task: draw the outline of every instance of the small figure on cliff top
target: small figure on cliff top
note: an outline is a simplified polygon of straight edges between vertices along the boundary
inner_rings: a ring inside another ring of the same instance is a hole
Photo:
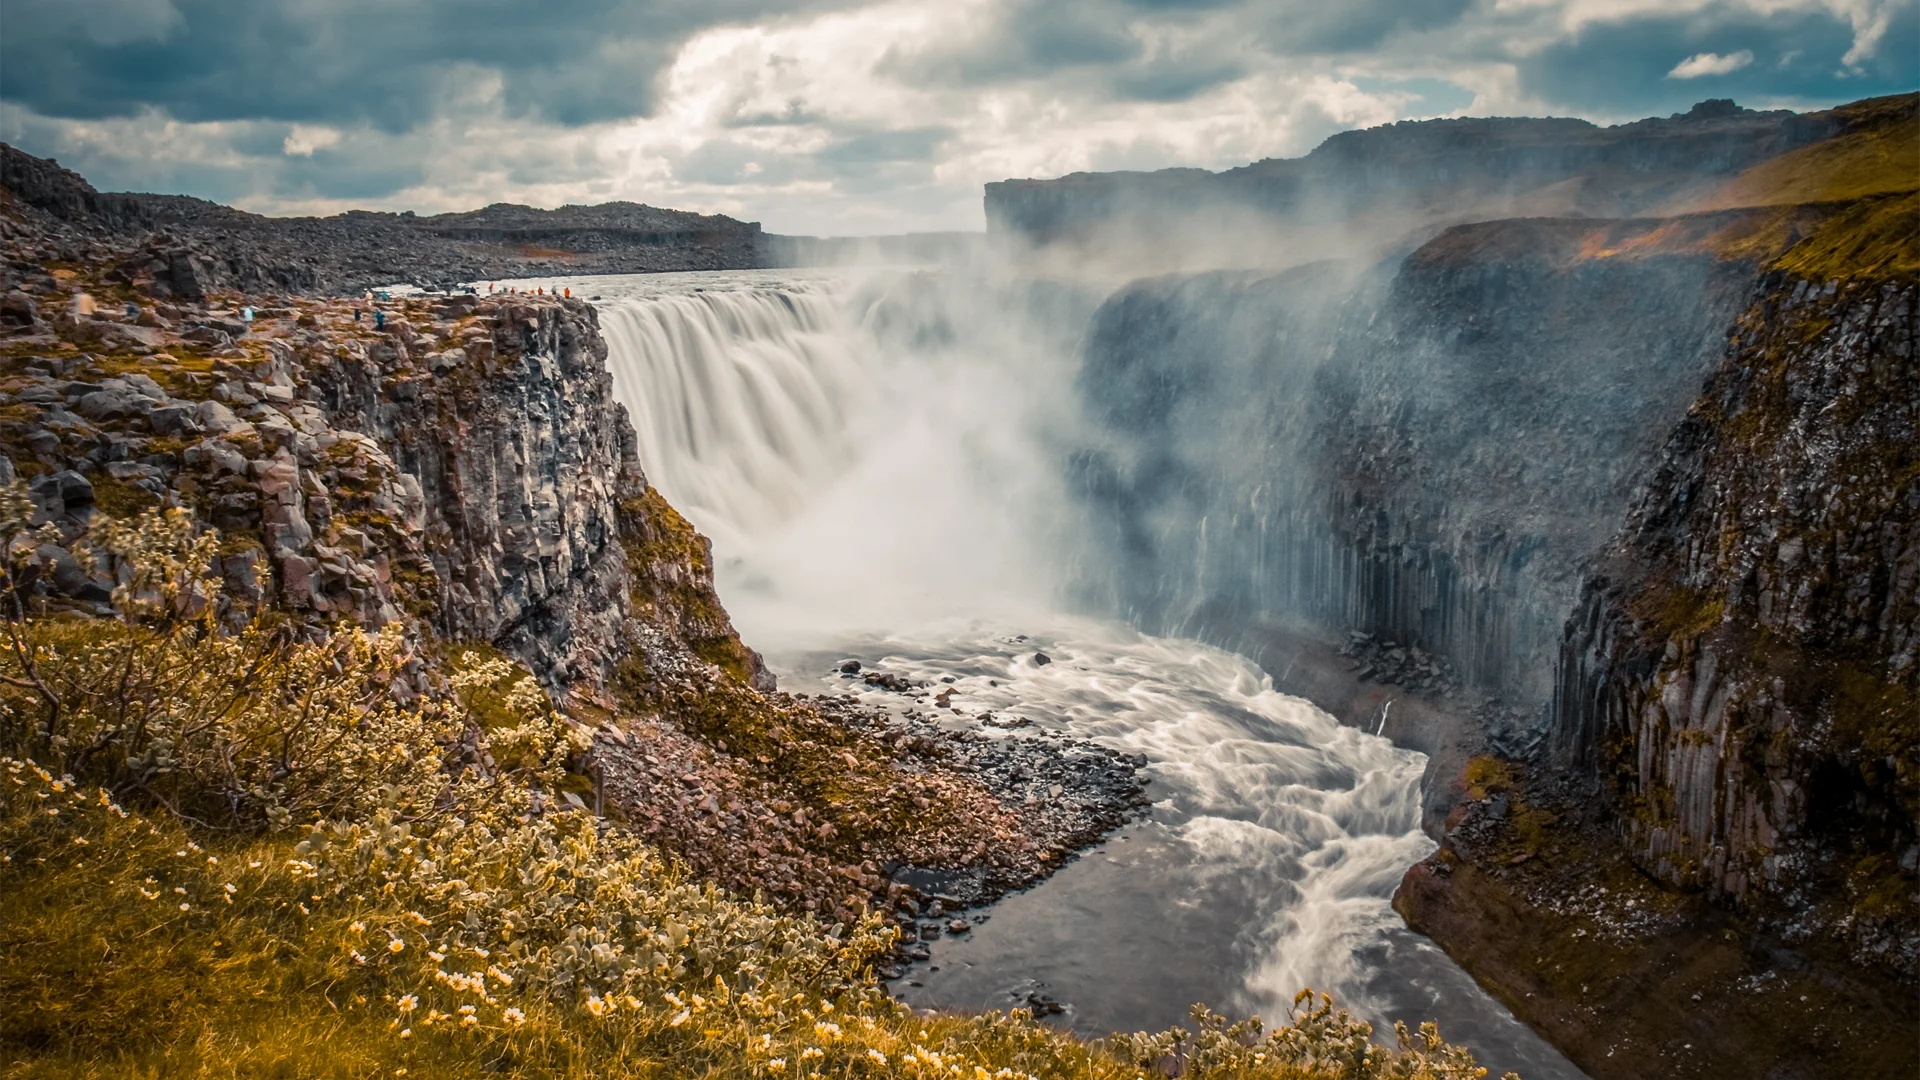
[[[565,298],[571,298],[570,286],[564,290]]]
[[[375,328],[378,331],[384,331],[384,326],[385,314],[383,310],[376,310],[374,314]]]

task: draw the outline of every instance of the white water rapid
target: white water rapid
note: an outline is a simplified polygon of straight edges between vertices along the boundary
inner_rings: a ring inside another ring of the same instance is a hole
[[[1192,641],[1148,637],[1115,620],[1063,613],[1057,599],[1061,568],[1080,556],[1060,468],[1062,432],[1070,426],[1078,332],[1097,298],[1066,287],[899,272],[857,280],[819,273],[761,271],[563,279],[579,295],[596,295],[617,391],[631,413],[648,478],[715,543],[722,596],[746,640],[765,651],[784,688],[859,693],[898,708],[899,696],[839,678],[833,663],[846,656],[924,681],[952,680],[957,726],[987,711],[1034,721],[1018,738],[1061,731],[1149,757],[1155,810],[1029,891],[1003,899],[970,935],[933,944],[933,957],[894,987],[909,1002],[959,1008],[1006,1008],[1042,991],[1069,1006],[1064,1020],[1088,1034],[1177,1024],[1196,1000],[1230,1013],[1282,1017],[1296,990],[1311,985],[1377,1022],[1434,1018],[1489,1065],[1541,1079],[1581,1075],[1424,939],[1407,931],[1388,903],[1402,872],[1433,849],[1418,825],[1422,756],[1338,723],[1307,701],[1279,694],[1251,661]]]

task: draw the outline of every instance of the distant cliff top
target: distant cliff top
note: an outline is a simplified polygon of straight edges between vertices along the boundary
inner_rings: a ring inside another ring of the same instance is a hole
[[[71,230],[134,237],[150,234],[203,260],[219,285],[256,291],[347,292],[394,282],[435,283],[542,275],[748,268],[765,264],[767,257],[759,223],[624,202],[546,210],[503,202],[469,212],[425,216],[356,210],[329,217],[266,217],[190,196],[100,192],[78,173],[0,142],[0,198],[22,205]]]
[[[1919,187],[1920,94],[1906,94],[1810,113],[1747,110],[1728,100],[1708,100],[1681,114],[1606,127],[1567,118],[1469,118],[1408,121],[1334,135],[1303,157],[1265,160],[1216,173],[1187,167],[1150,172],[1077,173],[1055,179],[1017,179],[986,185],[988,231],[1032,243],[1144,248],[1149,233],[1155,246],[1227,246],[1239,261],[1258,261],[1262,244],[1338,246],[1334,238],[1300,238],[1298,230],[1346,222],[1380,243],[1462,222],[1512,217],[1652,217],[1705,209],[1847,198]]]

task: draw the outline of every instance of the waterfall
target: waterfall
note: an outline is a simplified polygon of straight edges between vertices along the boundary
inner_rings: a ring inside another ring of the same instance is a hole
[[[885,271],[857,277],[763,272],[606,282],[599,309],[617,396],[629,410],[648,480],[714,542],[718,580],[737,625],[764,649],[832,627],[866,630],[924,624],[932,619],[1050,609],[1069,529],[1059,521],[1068,506],[1049,440],[1070,408],[1078,331],[1098,299],[1045,283],[961,280],[940,273]]]
[[[1453,1033],[1545,1077],[1573,1075],[1440,952],[1403,927],[1388,902],[1401,871],[1433,848],[1419,828],[1421,758],[1282,693],[1248,660],[1180,638],[1151,637],[1112,619],[1121,605],[1098,605],[1098,619],[1065,613],[1066,585],[1113,557],[1093,542],[1068,485],[1068,462],[1089,437],[1080,426],[1082,335],[1102,297],[1091,288],[918,272],[844,278],[771,271],[594,279],[616,392],[629,411],[648,478],[714,542],[718,588],[744,638],[762,650],[786,689],[862,696],[876,709],[935,708],[927,694],[903,696],[842,678],[837,664],[848,655],[950,693],[943,719],[989,737],[1017,737],[982,722],[989,715],[1021,717],[1037,732],[1066,731],[1151,760],[1155,813],[1038,887],[1002,902],[992,922],[949,942],[901,993],[911,1002],[975,1009],[1003,1004],[1008,981],[1050,979],[1094,1030],[1173,1023],[1194,999],[1272,1016],[1304,984],[1330,990],[1375,1021],[1439,1016]],[[1187,556],[1125,565],[1173,590],[1237,583],[1249,518],[1284,520],[1286,478],[1281,474],[1245,508],[1165,515],[1154,552]],[[1313,552],[1324,574],[1343,566],[1331,549]],[[1113,937],[1127,950],[1089,945]]]
[[[855,458],[849,428],[871,360],[866,339],[847,317],[845,298],[833,282],[806,282],[703,290],[608,300],[599,310],[617,396],[628,408],[638,436],[640,460],[651,482],[709,533],[730,540],[775,526],[803,508],[809,495],[841,474]]]

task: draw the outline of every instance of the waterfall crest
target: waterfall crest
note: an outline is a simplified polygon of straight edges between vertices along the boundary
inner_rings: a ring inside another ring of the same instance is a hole
[[[844,471],[856,456],[850,426],[872,356],[863,336],[847,316],[845,300],[834,283],[801,281],[773,287],[718,288],[609,300],[599,310],[617,396],[631,411],[642,463],[650,482],[709,531],[730,538],[769,528],[799,511],[812,493]]]

